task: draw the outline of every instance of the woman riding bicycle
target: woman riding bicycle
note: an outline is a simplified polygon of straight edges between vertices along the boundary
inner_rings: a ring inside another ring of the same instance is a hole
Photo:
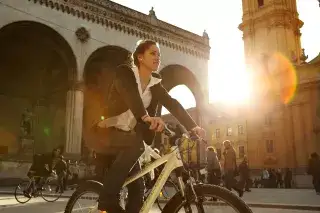
[[[99,120],[93,120],[84,125],[90,125],[84,127],[84,138],[88,147],[94,150],[97,154],[97,161],[107,167],[109,167],[103,181],[104,188],[100,193],[98,209],[112,213],[127,212],[134,213],[138,213],[143,203],[144,187],[143,179],[138,180],[128,185],[129,197],[125,212],[119,205],[119,193],[130,171],[135,172],[140,169],[138,159],[144,150],[144,146],[143,141],[150,144],[153,138],[155,132],[161,132],[164,128],[164,123],[160,117],[155,117],[156,109],[159,104],[163,105],[174,116],[189,130],[191,130],[200,135],[204,135],[204,130],[197,125],[179,102],[171,97],[161,84],[161,79],[159,74],[155,73],[158,69],[160,64],[160,51],[159,46],[156,42],[149,40],[143,40],[138,43],[134,52],[132,55],[133,63],[122,61],[116,58],[110,69],[116,69],[113,81],[107,95],[108,105],[104,110],[103,119]],[[90,110],[96,110],[97,105],[87,108],[85,103],[84,114],[84,119],[90,119]],[[95,93],[91,91],[87,91],[87,95],[90,99],[90,92]],[[102,102],[96,102],[101,109]],[[104,75],[102,71],[101,78]]]

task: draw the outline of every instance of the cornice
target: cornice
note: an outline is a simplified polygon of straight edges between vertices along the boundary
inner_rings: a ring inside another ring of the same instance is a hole
[[[301,35],[300,30],[304,23],[299,19],[297,15],[292,13],[292,11],[285,9],[275,9],[273,10],[265,13],[259,16],[250,15],[249,18],[243,19],[243,22],[238,26],[239,30],[243,31],[245,37],[250,35],[249,31],[253,31],[258,29],[261,28],[269,29],[277,27],[283,27],[287,29],[291,29],[294,30],[295,34],[299,37]]]
[[[319,79],[315,79],[313,80],[312,80],[308,82],[300,83],[297,88],[297,92],[301,92],[303,91],[315,89],[319,89],[320,84],[320,80]]]
[[[28,0],[55,10],[75,16],[84,20],[99,24],[118,31],[139,37],[142,39],[151,39],[156,41],[160,44],[181,52],[205,59],[209,59],[210,52],[209,39],[195,34],[154,18],[148,15],[139,12],[116,3],[108,0]]]

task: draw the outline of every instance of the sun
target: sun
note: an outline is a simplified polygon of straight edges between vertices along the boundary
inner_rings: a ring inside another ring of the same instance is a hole
[[[238,61],[226,63],[221,63],[217,66],[209,66],[209,70],[213,70],[215,71],[209,72],[209,99],[211,103],[221,103],[226,104],[239,105],[248,104],[250,100],[252,88],[251,85],[250,72],[246,69],[243,59],[242,61]]]

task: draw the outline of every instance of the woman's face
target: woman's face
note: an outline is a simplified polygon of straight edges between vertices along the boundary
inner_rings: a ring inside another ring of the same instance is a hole
[[[153,71],[157,71],[159,67],[160,63],[160,50],[158,46],[156,45],[151,45],[144,53],[138,56],[138,61],[139,59],[140,66],[144,66],[145,67],[152,72]]]
[[[57,157],[60,155],[61,151],[60,149],[56,149],[55,151],[54,149],[54,156]]]

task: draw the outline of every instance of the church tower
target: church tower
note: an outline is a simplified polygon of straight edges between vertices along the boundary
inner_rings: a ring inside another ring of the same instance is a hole
[[[299,29],[303,26],[303,22],[298,17],[296,0],[242,0],[243,15],[242,22],[239,26],[239,28],[243,33],[246,63],[250,63],[251,60],[260,61],[263,55],[267,55],[269,56],[277,52],[281,53],[296,64],[300,64],[300,57],[302,54],[300,38],[301,34]]]

